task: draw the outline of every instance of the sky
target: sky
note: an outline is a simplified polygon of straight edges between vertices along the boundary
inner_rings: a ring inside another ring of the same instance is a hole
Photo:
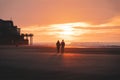
[[[34,43],[45,42],[54,42],[58,40],[58,39],[61,40],[63,39],[68,42],[120,42],[120,36],[119,38],[120,32],[120,0],[0,0],[0,18],[6,20],[13,20],[15,25],[16,25],[21,28],[21,32],[24,33],[33,33],[34,35]]]

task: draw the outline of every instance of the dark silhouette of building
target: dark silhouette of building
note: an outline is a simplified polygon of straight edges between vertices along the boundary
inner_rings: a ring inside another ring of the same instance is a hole
[[[18,29],[16,25],[15,27],[12,20],[4,20],[0,19],[0,45],[28,45],[29,44],[29,40],[28,37],[30,37],[30,44],[32,44],[33,39],[32,41],[33,37],[32,39],[33,35],[34,34],[21,34],[20,29],[19,27]]]

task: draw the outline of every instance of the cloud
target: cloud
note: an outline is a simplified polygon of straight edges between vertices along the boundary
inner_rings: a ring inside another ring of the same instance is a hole
[[[106,23],[106,25],[110,25],[115,26],[113,25],[120,26],[120,14],[118,15],[117,15],[114,17],[110,19],[108,23]]]
[[[120,7],[119,3],[120,5],[120,0],[108,0],[113,6],[114,10],[116,13],[120,13]]]
[[[97,27],[93,27],[89,26],[91,27],[74,27],[75,29],[79,29],[92,30],[96,30],[109,29],[120,29],[120,26],[105,26],[101,27],[97,26],[99,27],[95,26]]]
[[[49,37],[50,40],[57,40],[58,37],[54,35],[56,34],[59,34],[59,32],[63,32],[68,35],[69,31],[65,33],[65,30],[62,29],[62,30],[55,27],[54,28],[49,25],[58,24],[63,24],[63,26],[61,27],[65,27],[67,25],[64,25],[64,24],[71,23],[81,22],[92,23],[88,26],[75,26],[75,25],[71,27],[71,31],[75,32],[73,33],[75,34],[71,35],[73,37],[84,40],[91,39],[91,37],[97,40],[107,40],[109,41],[112,37],[113,42],[114,41],[120,40],[118,37],[120,32],[119,33],[120,29],[120,0],[0,0],[0,10],[1,10],[0,14],[0,18],[6,19],[10,19],[12,17],[13,20],[15,24],[22,28],[22,32],[29,33],[33,33],[35,36],[36,41],[40,39],[42,41],[47,41]],[[112,36],[107,37],[108,34]],[[102,39],[98,38],[100,35]],[[104,35],[104,39],[102,37],[102,35]],[[33,26],[30,25],[35,25]]]
[[[106,31],[108,32],[99,33],[101,32],[91,32],[93,33],[89,32],[91,33],[86,33],[80,36],[80,38],[75,39],[78,41],[82,41],[85,42],[83,41],[87,42],[85,41],[89,42],[119,42],[120,40],[120,36],[119,38],[120,33],[111,31],[110,32]]]
[[[16,22],[17,26],[19,24],[21,27],[33,25],[40,24],[38,25],[50,24],[54,24],[75,22],[90,22],[96,24],[102,24],[108,22],[108,20],[109,20],[119,14],[120,10],[120,1],[118,0],[0,0],[0,7],[1,13],[0,17],[4,19],[10,19],[11,16],[15,22]]]

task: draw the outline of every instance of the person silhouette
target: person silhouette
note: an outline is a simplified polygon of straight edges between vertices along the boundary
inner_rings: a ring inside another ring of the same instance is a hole
[[[60,51],[60,44],[59,39],[56,44],[57,52],[58,54]]]
[[[62,40],[61,45],[61,53],[64,53],[64,50],[65,44],[64,40]]]

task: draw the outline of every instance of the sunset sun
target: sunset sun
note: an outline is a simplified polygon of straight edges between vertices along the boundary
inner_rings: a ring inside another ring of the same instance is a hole
[[[79,35],[83,35],[81,34],[85,33],[85,31],[80,29],[76,29],[76,27],[86,27],[90,25],[90,24],[83,22],[73,22],[75,23],[70,23],[56,24],[50,25],[50,29],[51,31],[49,33],[56,36],[57,37],[59,38],[57,39],[64,39],[68,41],[71,41],[75,39],[74,36]]]

